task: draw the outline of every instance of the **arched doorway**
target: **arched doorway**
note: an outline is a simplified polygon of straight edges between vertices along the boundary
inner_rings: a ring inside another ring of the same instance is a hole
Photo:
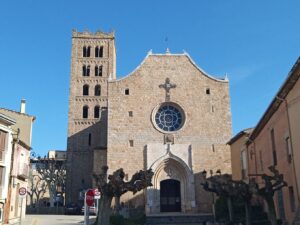
[[[180,181],[179,181],[172,179],[168,179],[160,182],[160,206],[161,212],[181,212],[181,198],[180,185]]]

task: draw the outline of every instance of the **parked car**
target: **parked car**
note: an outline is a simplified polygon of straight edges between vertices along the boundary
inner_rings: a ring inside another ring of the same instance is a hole
[[[66,205],[65,208],[65,215],[78,215],[80,214],[80,210],[81,210],[79,205],[76,203],[70,203]]]
[[[89,206],[89,215],[96,215],[96,208],[94,204],[93,206]],[[83,216],[85,208],[85,207],[84,205],[81,209],[81,213]]]

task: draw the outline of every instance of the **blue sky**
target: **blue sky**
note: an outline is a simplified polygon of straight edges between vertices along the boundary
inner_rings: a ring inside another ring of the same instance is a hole
[[[233,134],[245,128],[255,126],[287,75],[299,55],[300,49],[300,19],[299,15],[300,1],[260,0],[245,1],[237,0],[163,0],[144,1],[140,0],[112,0],[108,1],[98,0],[50,0],[46,1],[36,0],[2,0],[0,4],[0,80],[1,84],[0,99],[0,107],[18,110],[21,98],[27,99],[27,112],[37,118],[33,128],[33,150],[43,156],[49,149],[66,149],[71,42],[71,32],[74,28],[81,32],[85,29],[109,31],[114,30],[116,34],[117,58],[117,76],[122,77],[137,67],[150,49],[157,53],[164,52],[168,46],[172,53],[180,53],[184,50],[188,52],[197,64],[208,73],[222,78],[226,72],[229,76],[233,127]]]

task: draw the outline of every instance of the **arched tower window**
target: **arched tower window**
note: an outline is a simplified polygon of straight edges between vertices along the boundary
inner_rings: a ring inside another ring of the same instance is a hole
[[[89,94],[89,85],[85,84],[84,86],[83,84],[83,94],[84,96],[88,96]]]
[[[89,76],[90,74],[90,66],[83,65],[82,70],[83,77],[84,76]]]
[[[83,57],[90,57],[91,47],[92,46],[85,47],[87,46],[83,46]]]
[[[99,106],[95,106],[94,111],[94,118],[99,118],[100,116],[100,107]]]
[[[83,112],[82,117],[84,118],[88,118],[88,108],[89,110],[88,106],[83,106]]]
[[[99,70],[98,72],[98,66],[96,64],[95,69],[95,76],[99,76],[98,75]]]
[[[87,57],[90,57],[91,47],[92,46],[88,46],[87,49]]]
[[[99,48],[100,47],[96,46],[95,51],[95,57],[100,57],[98,56],[99,54]]]
[[[86,76],[86,72],[87,70],[86,65],[83,65],[82,70],[82,75],[85,76]]]
[[[96,85],[95,88],[95,96],[100,96],[101,94],[101,86],[100,85]]]
[[[85,46],[83,46],[83,57],[87,57],[87,47]]]
[[[102,76],[102,70],[103,72],[102,68],[104,67],[100,66],[97,66],[96,64],[95,69],[95,76]]]
[[[101,47],[97,46],[95,49],[95,57],[103,57],[103,46],[99,46]]]
[[[86,76],[90,76],[90,66],[87,66],[86,69]]]

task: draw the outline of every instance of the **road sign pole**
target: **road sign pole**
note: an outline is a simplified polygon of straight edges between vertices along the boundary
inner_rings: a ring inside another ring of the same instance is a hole
[[[21,199],[21,207],[20,220],[19,224],[21,225],[22,224],[23,208],[23,201],[26,196],[27,193],[27,189],[25,187],[21,187],[20,189],[19,187],[18,193],[19,191],[19,196]]]
[[[84,225],[89,225],[89,217],[88,206],[86,202],[87,191],[85,192],[84,205]]]
[[[99,199],[97,199],[96,202],[96,216],[98,216],[98,212],[99,204]]]

